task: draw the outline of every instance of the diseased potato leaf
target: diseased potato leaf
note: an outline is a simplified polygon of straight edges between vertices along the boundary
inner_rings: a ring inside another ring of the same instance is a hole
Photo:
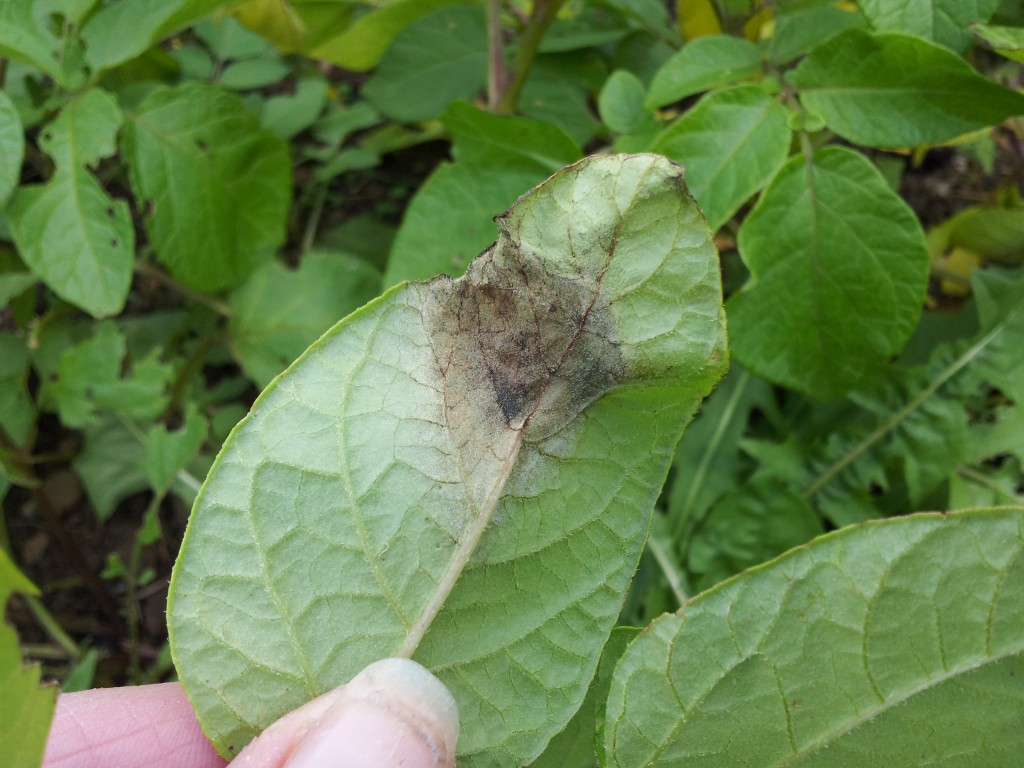
[[[302,702],[349,679],[368,662],[395,654],[412,657],[434,671],[454,693],[462,715],[459,766],[521,765],[534,759],[579,708],[638,561],[654,505],[683,426],[724,369],[726,352],[717,257],[708,229],[683,183],[681,169],[658,155],[592,157],[562,170],[499,217],[500,239],[473,263],[463,278],[399,285],[334,327],[268,388],[226,442],[197,500],[172,581],[168,615],[174,661],[203,726],[221,752],[233,755],[270,722]]]

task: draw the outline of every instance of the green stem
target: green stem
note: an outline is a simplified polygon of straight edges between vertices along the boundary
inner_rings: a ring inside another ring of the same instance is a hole
[[[736,410],[750,380],[750,373],[743,369],[722,415],[708,444],[704,447],[701,460],[687,489],[687,494],[677,515],[675,537],[687,543],[695,525],[699,522],[692,513],[698,495],[727,430],[736,414]]]
[[[71,659],[78,661],[82,655],[81,651],[73,640],[63,629],[39,598],[29,595],[22,595],[23,600],[39,625],[46,633]]]
[[[231,311],[228,305],[204,293],[195,290],[181,283],[161,270],[144,261],[135,261],[134,271],[141,275],[155,280],[170,288],[176,292],[193,301],[204,306],[225,317],[231,316]]]
[[[522,38],[513,66],[513,75],[511,83],[502,93],[497,105],[495,111],[502,114],[514,114],[523,88],[544,36],[566,0],[535,0],[534,6]]]
[[[660,540],[654,536],[650,536],[647,543],[647,547],[666,579],[680,606],[684,605],[688,599],[687,594],[682,582],[682,577],[673,564]]]
[[[488,60],[487,104],[489,109],[494,111],[497,107],[505,86],[506,79],[501,22],[501,0],[487,0],[486,8],[487,14]]]
[[[991,478],[978,471],[970,467],[965,466],[957,468],[956,472],[963,477],[990,490],[1014,504],[1019,503],[1019,498],[1007,489],[1002,487]]]
[[[313,247],[322,214],[325,204],[329,186],[325,183],[319,185],[314,193],[312,207],[305,226],[300,247],[301,253],[305,254]]]
[[[934,393],[980,354],[1005,328],[1010,321],[1024,309],[1024,304],[1020,304],[1004,319],[933,380],[927,387],[868,435],[849,452],[827,468],[801,492],[804,498],[811,498],[877,442],[894,430],[899,424],[931,397]]]

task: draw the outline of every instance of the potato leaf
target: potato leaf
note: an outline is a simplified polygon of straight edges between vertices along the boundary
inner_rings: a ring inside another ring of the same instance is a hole
[[[4,764],[16,768],[35,766],[41,763],[56,702],[56,688],[51,686],[40,688],[40,669],[38,665],[25,666],[18,647],[18,638],[13,628],[0,618],[0,688],[3,692],[0,703],[0,752],[4,757]],[[0,549],[0,611],[5,608],[13,591],[28,595],[38,595],[38,590],[15,566],[4,551]]]
[[[709,232],[683,183],[681,168],[655,155],[593,157],[564,169],[523,197],[500,220],[500,240],[473,262],[465,277],[399,285],[334,327],[263,393],[249,415],[229,437],[196,502],[172,581],[168,615],[174,661],[204,728],[221,752],[233,755],[271,721],[312,697],[344,682],[370,661],[397,654],[414,658],[435,672],[454,693],[463,717],[459,766],[516,766],[533,760],[580,706],[639,558],[652,511],[679,435],[698,403],[724,371],[726,352],[717,258]]]
[[[878,147],[905,147],[940,142],[1002,122],[1008,117],[1024,113],[1024,96],[978,74],[967,62],[949,50],[917,37],[894,33],[871,34],[858,29],[850,29],[815,49],[792,73],[792,82],[799,92],[801,102],[810,111],[821,115],[829,128],[852,143]]]
[[[844,148],[824,147],[809,157],[794,157],[778,172],[739,231],[739,249],[752,275],[746,285],[729,299],[729,316],[737,359],[760,376],[824,399],[835,398],[864,381],[906,343],[919,319],[928,275],[927,254],[922,229],[908,206],[890,189],[877,169],[864,156]]]
[[[57,169],[48,183],[21,187],[12,199],[9,210],[11,231],[20,254],[28,266],[59,296],[98,317],[114,315],[123,309],[131,282],[135,242],[128,203],[111,198],[88,167],[115,153],[117,134],[123,119],[114,96],[97,88],[86,91],[66,105],[58,117],[40,132],[40,145],[53,159]]]
[[[690,600],[681,612],[660,618],[629,647],[616,669],[607,706],[606,748],[609,766],[822,766],[909,765],[995,766],[1016,764],[1024,746],[1024,705],[1019,682],[1024,671],[1024,508],[1007,508],[963,513],[916,515],[841,529]]]
[[[159,258],[178,279],[192,287],[210,291],[235,286],[271,257],[273,249],[283,241],[291,194],[291,168],[287,145],[276,135],[260,127],[258,120],[235,94],[195,83],[172,89],[154,89],[134,111],[125,132],[122,151],[130,166],[131,184],[137,200],[150,205],[152,214],[146,222],[151,244]]]

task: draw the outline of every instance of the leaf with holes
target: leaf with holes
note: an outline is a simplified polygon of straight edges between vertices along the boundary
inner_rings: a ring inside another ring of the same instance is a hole
[[[116,314],[123,308],[130,286],[134,255],[134,232],[127,202],[111,199],[88,168],[114,153],[122,116],[113,97],[100,89],[91,89],[68,103],[54,122],[42,130],[39,145],[55,160],[56,172],[46,184],[21,187],[12,200],[9,209],[11,231],[21,256],[34,273],[62,298],[101,318]]]
[[[641,552],[651,514],[679,435],[701,399],[722,374],[726,353],[717,258],[709,232],[683,183],[681,169],[657,155],[591,157],[556,173],[499,218],[500,240],[477,259],[463,278],[401,284],[335,326],[268,388],[226,442],[196,502],[172,581],[168,612],[172,650],[181,679],[208,734],[222,754],[233,755],[263,728],[288,710],[347,680],[375,658],[410,656],[434,671],[456,696],[463,719],[460,766],[516,766],[532,761],[569,720],[584,697]]]

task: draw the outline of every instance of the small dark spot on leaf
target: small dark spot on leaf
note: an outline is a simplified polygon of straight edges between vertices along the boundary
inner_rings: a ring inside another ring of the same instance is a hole
[[[110,242],[111,246],[116,248],[119,244],[119,239],[117,238],[112,238]]]
[[[108,206],[106,209],[106,214],[109,218],[113,218],[115,215],[115,210],[112,206]]]
[[[205,154],[209,154],[209,145],[202,139],[197,139],[196,142],[197,147]]]

